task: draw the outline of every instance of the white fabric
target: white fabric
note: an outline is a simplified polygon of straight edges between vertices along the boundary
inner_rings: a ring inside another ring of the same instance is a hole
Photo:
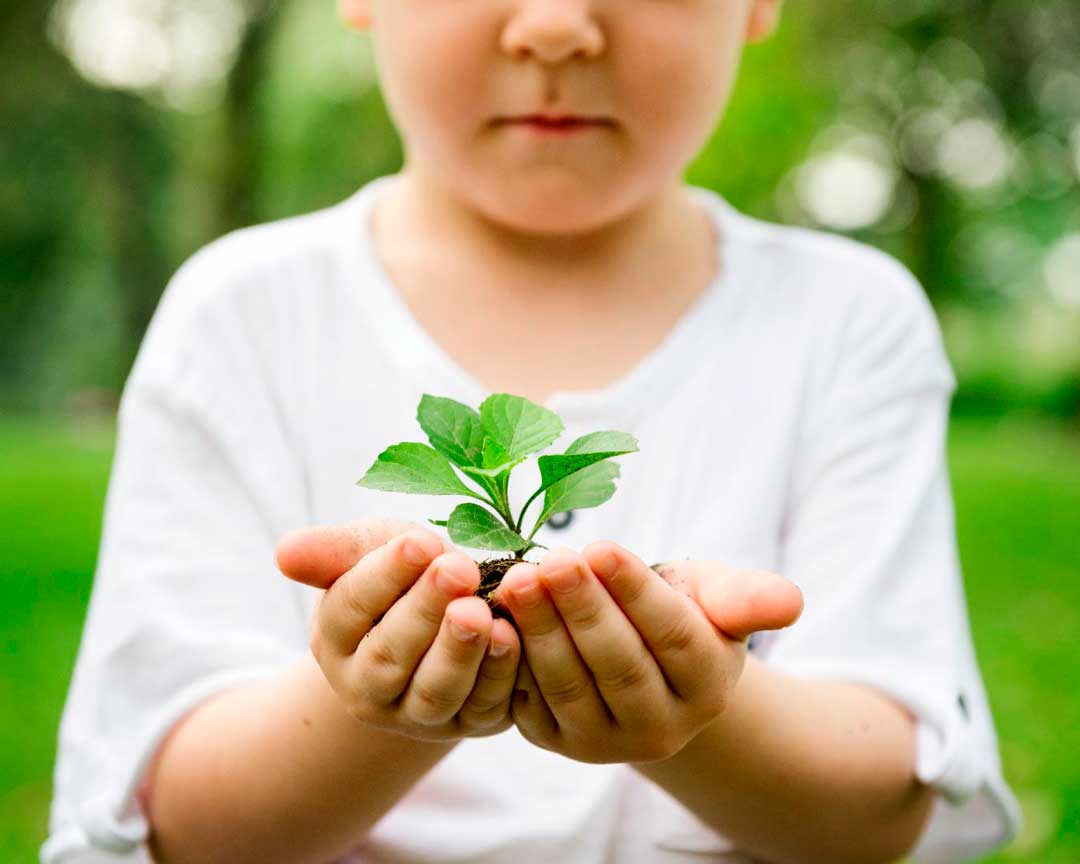
[[[917,716],[917,776],[941,790],[914,861],[961,861],[1002,845],[1020,829],[1020,809],[1001,776],[995,731],[974,656],[955,546],[952,504],[944,460],[947,409],[955,384],[929,303],[913,278],[889,257],[845,239],[750,220],[710,191],[694,187],[695,200],[716,219],[723,267],[712,285],[660,346],[608,389],[557,393],[546,403],[566,421],[566,434],[545,452],[559,452],[578,435],[601,429],[627,430],[638,438],[641,452],[622,458],[616,495],[601,507],[578,511],[567,528],[542,527],[539,542],[581,548],[595,538],[614,538],[650,563],[687,557],[779,571],[801,585],[807,606],[797,626],[759,639],[753,649],[768,663],[794,674],[860,681],[893,696]],[[373,181],[336,207],[230,234],[194,255],[169,283],[125,388],[92,601],[61,726],[49,838],[40,851],[44,864],[146,863],[147,819],[134,792],[155,748],[179,718],[209,695],[243,681],[274,676],[308,651],[308,624],[317,592],[281,577],[272,559],[276,539],[292,528],[378,515],[417,520],[446,517],[454,502],[442,496],[390,495],[353,485],[386,445],[424,438],[414,416],[421,393],[451,396],[476,407],[488,393],[421,328],[374,258],[367,220],[372,202],[395,175]],[[746,859],[671,797],[625,765],[583,765],[532,747],[512,729],[489,739],[467,739],[423,779],[346,860],[360,862],[666,862]],[[540,478],[533,458],[511,475],[511,500],[524,501]]]

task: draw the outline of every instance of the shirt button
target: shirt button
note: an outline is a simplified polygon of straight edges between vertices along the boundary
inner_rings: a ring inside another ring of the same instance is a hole
[[[553,515],[544,523],[556,530],[561,530],[566,528],[573,520],[574,511],[565,511]]]

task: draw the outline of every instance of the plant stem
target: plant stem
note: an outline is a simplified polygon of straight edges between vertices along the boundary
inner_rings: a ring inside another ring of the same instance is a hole
[[[496,478],[495,482],[502,511],[509,520],[509,527],[513,528],[512,514],[508,497],[508,486],[509,472]]]
[[[519,533],[517,528],[514,522],[508,498],[508,482],[509,472],[496,478],[494,489],[496,501],[494,503],[499,515],[510,530]]]
[[[503,511],[499,504],[488,497],[470,490],[469,490],[468,494],[472,497],[481,502],[494,508],[500,516],[504,516]]]
[[[515,530],[509,511],[508,503],[504,505],[505,497],[496,480],[491,489],[475,480],[489,495],[481,494],[473,490],[469,489],[467,494],[491,508],[499,518],[503,520],[511,530]]]
[[[490,505],[511,531],[520,535],[520,530],[519,526],[526,510],[538,492],[533,495],[526,504],[516,524],[513,517],[508,496],[509,470],[495,478],[490,484],[486,483],[481,484],[491,497],[489,498],[469,491],[476,498],[486,504]],[[517,560],[523,560],[526,552],[539,544],[533,544],[531,534],[527,541],[526,546],[514,553]],[[533,535],[538,528],[539,524],[533,528]]]
[[[538,519],[531,532],[527,538],[524,538],[531,543],[533,537],[539,528],[544,523]],[[545,518],[543,521],[547,521]]]
[[[510,523],[507,519],[506,514],[499,508],[491,502],[483,498],[477,498],[487,504],[491,510],[493,510],[495,515],[510,527]]]
[[[472,490],[468,490],[471,496],[493,508],[498,516],[513,530],[515,530],[510,513],[509,503],[506,499],[506,493],[499,479],[494,478],[489,482],[484,482],[469,477],[479,485],[487,495],[482,495]]]
[[[544,491],[544,487],[540,486],[528,500],[522,509],[517,521],[517,524],[514,530],[520,533],[520,527],[523,523],[524,517],[527,510],[531,504],[542,491]]]

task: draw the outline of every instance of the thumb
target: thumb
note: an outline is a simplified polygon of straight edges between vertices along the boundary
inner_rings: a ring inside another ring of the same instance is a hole
[[[334,525],[306,527],[289,532],[278,540],[275,551],[275,561],[279,570],[289,579],[319,588],[328,588],[367,554],[402,533],[416,529],[439,535],[418,523],[398,519],[380,518],[364,518]]]
[[[685,560],[667,563],[665,567],[675,569],[675,581],[683,583],[681,589],[697,602],[711,622],[726,635],[737,640],[747,639],[751,633],[762,630],[782,629],[793,624],[802,614],[804,602],[801,590],[790,580],[769,571],[743,570],[711,561]]]

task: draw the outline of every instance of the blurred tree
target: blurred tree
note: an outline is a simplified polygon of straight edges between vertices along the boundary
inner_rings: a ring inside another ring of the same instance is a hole
[[[796,56],[819,63],[807,73],[808,82],[826,78],[825,91],[835,95],[833,112],[820,112],[815,136],[790,162],[773,198],[780,220],[840,231],[881,247],[901,258],[918,276],[938,308],[961,386],[956,405],[962,410],[1001,411],[1022,407],[1080,416],[1080,5],[1072,0],[911,0],[822,0],[811,7],[787,6],[788,18],[812,15],[814,36]]]
[[[1080,4],[1066,0],[1019,2],[1010,0],[922,0],[901,4],[885,0],[822,0],[830,26],[821,30],[833,73],[833,87],[841,96],[837,123],[876,138],[890,151],[892,168],[898,172],[896,189],[913,188],[915,207],[898,194],[892,203],[908,211],[908,218],[890,220],[887,213],[859,235],[873,242],[892,246],[923,279],[932,294],[982,304],[1000,304],[1045,295],[1040,253],[1080,221],[1077,205],[1079,161],[1070,159],[1080,125]]]
[[[146,104],[133,95],[115,91],[96,93],[93,101],[100,107],[94,122],[102,134],[92,138],[103,145],[87,154],[89,162],[96,169],[86,174],[86,180],[93,185],[93,199],[99,203],[101,217],[105,223],[105,238],[113,284],[121,316],[121,343],[118,348],[120,370],[129,370],[138,346],[156,306],[169,271],[169,263],[165,254],[168,218],[162,201],[170,169],[168,147],[161,117]]]
[[[39,52],[45,11],[38,3],[0,3],[0,78],[8,83],[0,92],[0,199],[0,380],[8,402],[16,401],[14,391],[30,370],[21,341],[45,294],[42,281],[53,275],[65,241],[66,219],[70,214],[71,197],[64,195],[64,139],[56,137],[56,115],[71,111],[70,80],[65,82],[60,62]]]
[[[257,109],[260,90],[268,76],[274,32],[282,16],[283,4],[275,0],[254,0],[248,4],[248,17],[235,62],[226,77],[222,107],[224,118],[221,164],[221,177],[215,234],[220,235],[235,228],[255,223],[259,219],[256,208],[259,160],[255,157],[262,143]]]
[[[0,320],[0,399],[19,405],[38,405],[50,361],[45,337],[78,286],[79,273],[91,273],[105,262],[116,267],[115,284],[130,301],[124,304],[136,322],[130,332],[141,332],[134,312],[139,289],[160,279],[161,270],[145,201],[130,201],[140,188],[140,168],[155,163],[160,167],[160,142],[137,100],[87,87],[44,41],[48,9],[40,4],[5,4],[0,22],[0,76],[18,86],[5,88],[0,99],[0,125],[6,130],[0,152],[0,219],[5,227],[0,240],[0,278],[3,315]],[[65,376],[75,382],[81,371],[72,367]],[[113,346],[101,345],[101,355],[108,359]]]

